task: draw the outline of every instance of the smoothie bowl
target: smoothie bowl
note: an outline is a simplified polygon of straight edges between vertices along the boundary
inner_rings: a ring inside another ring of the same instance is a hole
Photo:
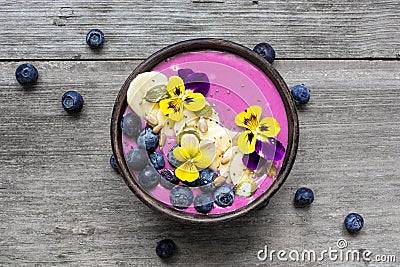
[[[206,223],[225,221],[241,216],[266,203],[280,187],[287,177],[294,162],[298,140],[298,118],[288,89],[282,78],[269,63],[254,52],[238,44],[218,39],[196,39],[175,44],[158,51],[138,66],[127,79],[119,93],[114,107],[111,124],[112,147],[122,176],[129,187],[145,204],[179,221]]]

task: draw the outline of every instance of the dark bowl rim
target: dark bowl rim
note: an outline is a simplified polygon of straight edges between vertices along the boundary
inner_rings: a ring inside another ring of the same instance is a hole
[[[158,211],[179,222],[194,223],[214,223],[228,221],[242,216],[266,203],[280,188],[287,178],[294,163],[298,147],[299,133],[298,117],[295,105],[289,90],[284,80],[271,64],[256,53],[248,48],[236,43],[222,39],[208,38],[200,38],[179,42],[168,46],[154,53],[135,68],[123,84],[117,96],[112,113],[111,124],[111,143],[113,152],[121,174],[125,182],[134,194],[144,203],[153,209]],[[166,59],[178,54],[189,52],[199,51],[202,50],[210,50],[226,52],[234,54],[243,58],[250,62],[260,69],[273,83],[280,95],[284,104],[288,122],[288,142],[284,159],[279,173],[274,182],[264,193],[247,205],[237,210],[227,213],[212,215],[200,215],[187,213],[183,211],[175,209],[155,199],[142,189],[130,173],[124,159],[121,134],[119,123],[127,105],[126,99],[127,91],[132,80],[140,73],[152,70],[156,66]]]

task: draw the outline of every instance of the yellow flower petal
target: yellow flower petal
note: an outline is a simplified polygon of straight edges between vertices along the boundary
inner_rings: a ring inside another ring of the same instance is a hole
[[[187,161],[181,165],[175,170],[175,174],[180,180],[185,181],[192,182],[196,180],[199,176],[199,173],[196,167],[193,162],[189,161]]]
[[[260,121],[259,126],[257,132],[262,135],[266,137],[276,137],[280,130],[280,126],[278,122],[275,118],[270,117],[266,117]]]
[[[194,158],[194,162],[197,167],[202,168],[206,168],[211,165],[216,155],[216,151],[217,149],[215,145],[216,144],[209,140],[202,140],[200,144],[200,153]]]
[[[199,141],[197,137],[193,134],[191,134],[187,133],[189,134],[184,134],[181,138],[180,145],[186,152],[189,156],[189,158],[195,158],[199,152]]]
[[[202,109],[205,106],[206,102],[205,98],[204,97],[201,93],[188,93],[183,99],[185,108],[186,108],[191,111],[198,111]]]
[[[238,140],[238,146],[241,151],[245,154],[249,154],[255,151],[256,139],[257,136],[255,132],[253,131],[247,130],[243,132],[242,132],[239,137]]]
[[[235,117],[235,121],[236,125],[244,127],[251,130],[256,130],[258,126],[258,123],[260,119],[262,112],[262,108],[259,106],[251,106],[247,108],[247,109],[240,113]]]
[[[177,97],[182,96],[185,91],[184,82],[179,76],[171,76],[168,81],[167,88],[167,90],[170,96],[173,97]]]
[[[161,110],[163,114],[169,118],[174,121],[178,121],[182,120],[184,116],[183,111],[183,104],[182,99],[178,98],[173,98],[171,99],[164,99],[159,102],[159,105]]]
[[[175,158],[179,161],[184,162],[188,160],[189,158],[190,160],[190,155],[188,154],[186,150],[181,147],[177,147],[173,150],[173,154]]]

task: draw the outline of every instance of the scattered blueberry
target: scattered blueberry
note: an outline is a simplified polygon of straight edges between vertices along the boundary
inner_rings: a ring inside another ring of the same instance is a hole
[[[172,170],[165,169],[160,172],[161,176],[160,184],[165,188],[171,190],[174,186],[179,184],[179,179],[177,178]]]
[[[148,155],[145,149],[133,148],[127,153],[126,157],[126,161],[128,166],[130,170],[140,171],[144,169],[146,166],[148,162]]]
[[[310,98],[310,92],[308,88],[306,86],[302,85],[296,85],[291,89],[291,93],[294,99],[295,104],[298,105],[305,104],[309,102]]]
[[[36,68],[31,64],[27,63],[28,64],[22,64],[17,67],[16,72],[16,78],[19,83],[23,85],[25,85],[32,84],[36,82],[38,78],[38,72]]]
[[[206,214],[211,211],[211,210],[213,206],[213,201],[211,197],[209,195],[205,194],[201,194],[197,196],[196,197],[194,200],[194,206],[197,212],[198,211],[200,213]]]
[[[271,45],[267,43],[259,43],[252,49],[270,63],[272,64],[275,59],[275,51]]]
[[[138,177],[138,181],[141,186],[146,189],[151,189],[158,185],[158,184],[160,181],[160,175],[155,169],[153,166],[147,166],[146,168],[142,170]]]
[[[97,48],[103,45],[104,39],[104,35],[102,31],[97,29],[93,29],[89,31],[86,36],[86,43],[92,48]]]
[[[132,112],[129,113],[123,116],[120,123],[121,131],[122,129],[123,134],[129,138],[137,138],[141,130],[141,127],[142,123],[140,118],[136,113]]]
[[[158,146],[159,142],[159,134],[154,134],[151,128],[144,128],[140,133],[137,139],[137,144],[139,148],[144,148],[150,153],[154,152]]]
[[[356,213],[351,213],[347,215],[344,221],[344,224],[346,228],[349,233],[354,233],[358,232],[362,229],[364,224],[364,220],[362,216]]]
[[[62,105],[65,110],[69,112],[77,112],[81,110],[83,106],[84,101],[82,96],[78,92],[74,91],[67,91],[62,97]]]
[[[222,207],[226,207],[232,205],[235,196],[234,195],[234,190],[228,184],[224,184],[216,189],[213,193],[213,197],[214,201],[218,206]]]
[[[158,242],[157,241],[156,252],[157,256],[158,256],[163,259],[170,258],[175,253],[176,249],[176,245],[173,240],[169,239],[165,239]]]
[[[198,180],[198,185],[201,190],[206,193],[212,192],[214,190],[213,179],[217,177],[218,175],[216,172],[209,168],[207,168],[200,171]]]
[[[173,206],[179,209],[185,209],[191,205],[193,201],[193,194],[192,190],[188,187],[179,186],[175,186],[170,192],[170,201]]]
[[[119,171],[119,167],[117,163],[114,155],[111,155],[110,158],[110,164],[113,169],[117,171]]]
[[[158,170],[163,169],[165,167],[165,163],[164,158],[162,153],[158,152],[154,152],[150,154],[149,155],[150,161],[154,168]]]
[[[172,147],[171,148],[168,152],[167,155],[167,159],[171,166],[175,167],[175,168],[179,167],[182,163],[183,162],[178,161],[173,154],[173,150],[179,145],[176,145]]]
[[[314,200],[314,194],[312,190],[303,186],[296,191],[294,199],[294,205],[297,207],[305,207],[311,204]]]

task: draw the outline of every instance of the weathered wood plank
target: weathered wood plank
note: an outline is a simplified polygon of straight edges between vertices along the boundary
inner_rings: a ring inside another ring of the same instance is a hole
[[[179,253],[170,261],[177,266],[225,266],[234,262],[240,267],[271,262],[260,262],[256,256],[257,251],[268,245],[270,249],[313,249],[321,251],[330,247],[336,250],[336,241],[342,237],[348,240],[350,249],[370,249],[374,254],[396,254],[399,262],[400,229],[399,188],[400,123],[398,119],[400,112],[400,62],[360,61],[277,61],[276,66],[290,86],[304,81],[312,90],[312,101],[299,112],[301,131],[300,145],[296,163],[287,182],[266,208],[231,223],[212,227],[190,227],[170,221],[153,212],[134,197],[122,180],[109,166],[108,161],[111,152],[109,137],[109,121],[114,99],[120,86],[139,61],[87,62],[50,62],[35,62],[40,72],[39,84],[31,90],[22,90],[15,80],[14,72],[18,62],[0,63],[0,165],[0,265],[36,266],[106,266],[121,265],[153,266],[161,264],[154,251],[155,241],[165,237],[173,238],[179,246]],[[61,94],[68,89],[80,90],[85,99],[85,107],[79,117],[71,117],[64,112],[60,103]],[[364,230],[355,237],[348,235],[342,227],[343,216],[352,211],[360,212],[366,220]],[[292,204],[293,195],[298,186],[308,186],[314,189],[317,198],[309,209],[295,209]],[[280,262],[275,258],[275,266],[312,266],[308,263]],[[322,264],[331,266],[335,264],[327,259]],[[361,261],[350,266],[366,266]]]
[[[76,59],[144,58],[166,45],[187,39],[202,37],[218,37],[238,42],[251,48],[260,41],[268,41],[276,48],[278,58],[363,58],[367,57],[398,58],[400,54],[398,41],[400,37],[400,2],[396,0],[374,1],[326,1],[322,0],[312,1],[303,0],[295,1],[180,1],[176,0],[150,1],[107,1],[103,0],[67,1],[47,1],[43,0],[19,1],[0,0],[0,59],[7,59]],[[102,29],[106,36],[106,42],[102,51],[92,52],[85,43],[85,36],[89,29],[95,27]]]

